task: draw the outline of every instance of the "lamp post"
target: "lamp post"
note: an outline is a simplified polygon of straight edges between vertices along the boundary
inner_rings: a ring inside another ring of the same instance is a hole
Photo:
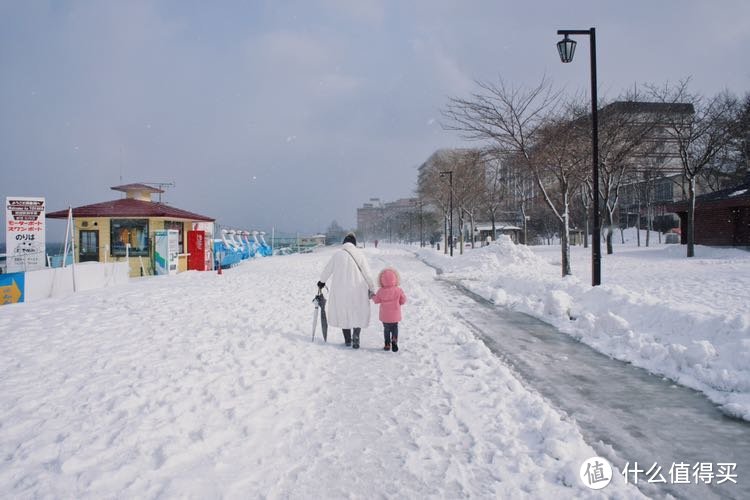
[[[445,242],[443,250],[444,254],[447,254],[449,245],[448,244],[448,233],[447,228],[448,220],[447,213],[444,212],[444,230],[443,234],[445,235]]]
[[[419,207],[419,216],[420,238],[420,248],[423,248],[425,245],[424,241],[423,220],[423,202],[421,199],[418,201]]]
[[[453,170],[447,171],[441,171],[439,175],[442,179],[445,175],[449,175],[450,198],[450,202],[449,207],[450,213],[449,232],[450,256],[453,256],[453,227],[452,223],[453,219],[453,199],[452,178]]]
[[[557,43],[558,52],[563,63],[568,63],[572,61],[575,52],[576,42],[570,39],[568,35],[588,35],[590,40],[591,93],[592,123],[592,179],[593,217],[592,252],[592,286],[597,286],[601,284],[601,229],[599,203],[599,167],[597,98],[596,44],[595,39],[595,27],[588,30],[558,30],[557,35],[564,35],[564,39]]]

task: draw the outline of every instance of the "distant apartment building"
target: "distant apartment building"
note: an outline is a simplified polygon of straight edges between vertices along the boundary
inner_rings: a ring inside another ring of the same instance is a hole
[[[417,198],[404,198],[389,202],[384,202],[379,198],[370,198],[362,207],[357,209],[357,232],[360,240],[364,241],[381,240],[387,239],[391,241],[395,240],[402,241],[412,240],[415,234],[417,221],[418,203]]]
[[[379,198],[370,198],[368,202],[364,203],[362,207],[357,209],[357,232],[361,239],[367,238],[369,236],[373,236],[375,227],[378,227],[383,216],[383,204]]]
[[[601,110],[604,116],[608,113],[624,113],[635,117],[631,124],[638,126],[645,122],[655,123],[639,152],[629,157],[628,178],[622,185],[618,205],[620,225],[626,227],[639,225],[663,231],[679,226],[678,216],[669,210],[669,204],[684,199],[687,189],[687,182],[684,177],[677,144],[666,131],[666,123],[689,122],[694,114],[694,105],[685,103],[634,102],[614,102]],[[697,188],[700,193],[704,190],[699,181]]]

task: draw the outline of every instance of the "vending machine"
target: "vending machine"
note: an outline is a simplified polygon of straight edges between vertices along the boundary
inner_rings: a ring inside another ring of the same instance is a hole
[[[188,238],[188,270],[206,271],[206,263],[209,259],[207,255],[207,249],[205,235],[205,231],[199,230],[191,230],[187,232]]]
[[[178,267],[179,245],[179,230],[156,230],[154,233],[154,266],[155,274],[160,275],[169,275],[176,274]]]

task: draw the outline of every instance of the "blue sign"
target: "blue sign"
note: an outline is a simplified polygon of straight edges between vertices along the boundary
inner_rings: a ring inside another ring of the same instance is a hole
[[[0,305],[23,302],[24,300],[24,283],[25,273],[21,272],[16,273],[0,274]]]

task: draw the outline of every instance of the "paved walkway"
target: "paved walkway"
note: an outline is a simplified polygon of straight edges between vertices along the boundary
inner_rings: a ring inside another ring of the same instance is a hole
[[[621,471],[627,463],[638,462],[638,467],[647,471],[656,462],[667,484],[649,484],[646,472],[639,473],[639,486],[646,495],[657,497],[672,495],[679,498],[750,498],[750,423],[728,418],[701,394],[626,363],[610,358],[535,318],[496,306],[455,284],[438,278],[436,284],[443,289],[446,305],[457,319],[468,325],[489,348],[517,371],[519,378],[577,421],[584,439]],[[722,485],[695,483],[692,466],[697,463],[711,463],[715,474],[720,463],[736,463],[736,484],[726,481]],[[670,469],[673,464],[685,463],[690,465],[689,479],[692,484],[671,484]]]

